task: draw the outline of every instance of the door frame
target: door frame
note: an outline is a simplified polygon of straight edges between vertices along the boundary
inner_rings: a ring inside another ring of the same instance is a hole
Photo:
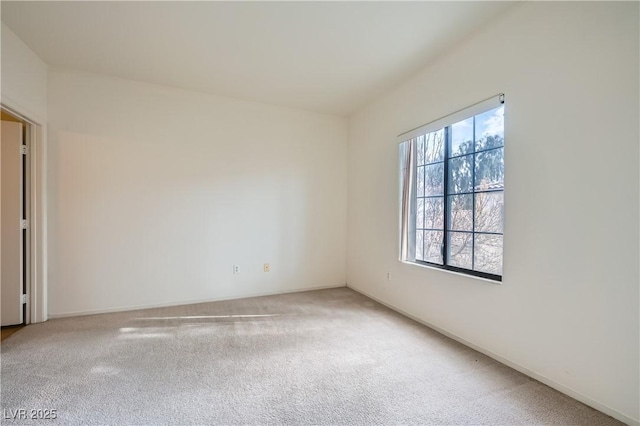
[[[46,120],[32,113],[18,104],[2,96],[0,108],[26,122],[26,142],[28,149],[26,179],[25,185],[28,185],[26,203],[29,228],[26,254],[28,265],[25,283],[27,298],[26,314],[24,318],[25,324],[42,322],[47,320],[47,245],[46,152]]]

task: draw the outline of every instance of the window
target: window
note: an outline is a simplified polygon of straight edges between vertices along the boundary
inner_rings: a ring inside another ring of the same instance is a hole
[[[502,275],[504,208],[504,96],[500,95],[400,136],[401,186],[401,260],[418,263],[501,281]]]

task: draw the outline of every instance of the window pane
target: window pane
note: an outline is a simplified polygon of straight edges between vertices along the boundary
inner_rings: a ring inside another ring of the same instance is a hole
[[[442,195],[444,187],[444,163],[438,163],[426,166],[425,167],[425,196],[432,195]]]
[[[417,160],[417,165],[423,165],[424,163],[425,141],[425,140],[424,136],[419,136],[416,140],[416,151],[417,157],[416,162]]]
[[[496,235],[476,234],[475,239],[475,270],[498,275],[502,275],[502,265],[503,243],[503,239],[502,235]]]
[[[420,230],[416,232],[416,241],[415,256],[416,260],[423,260],[423,232],[424,231]]]
[[[472,175],[473,155],[468,155],[466,156],[460,157],[449,160],[448,194],[453,194],[463,192],[472,192]]]
[[[424,217],[425,199],[423,198],[418,198],[417,200],[416,223],[416,228],[419,229],[424,228]]]
[[[429,198],[425,199],[424,210],[425,208],[425,228],[432,229],[443,229],[444,225],[444,200],[442,196],[437,198]]]
[[[431,163],[436,162],[443,161],[444,157],[444,128],[435,132],[431,132],[425,136],[425,163]]]
[[[451,125],[451,144],[449,152],[449,156],[452,157],[472,153],[473,151],[473,135],[474,127],[473,117],[470,118]]]
[[[504,209],[504,195],[503,191],[497,191],[495,192],[487,192],[475,194],[475,230],[478,231],[503,233]]]
[[[475,122],[476,130],[476,151],[504,146],[504,105],[501,106],[476,116]]]
[[[442,253],[441,249],[443,240],[443,231],[425,231],[424,240],[424,260],[432,263],[443,264]]]
[[[424,196],[424,166],[419,166],[418,168],[417,166],[417,171],[416,188],[417,196],[420,197]]]
[[[475,190],[504,189],[504,148],[496,149],[476,154],[475,165]]]
[[[473,194],[463,195],[449,196],[448,199],[449,204],[448,208],[449,218],[448,229],[460,231],[473,231]]]
[[[473,233],[449,232],[448,235],[449,240],[447,257],[449,266],[453,266],[468,269],[472,269],[472,257]]]

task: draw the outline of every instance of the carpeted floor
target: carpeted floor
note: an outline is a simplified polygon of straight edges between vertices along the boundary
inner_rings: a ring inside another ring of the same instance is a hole
[[[36,420],[32,423],[69,425],[102,424],[278,424],[385,425],[408,424],[437,425],[544,425],[612,425],[621,423],[554,390],[390,310],[349,289],[343,288],[246,299],[54,320],[29,326],[2,342],[1,392],[4,424],[26,423],[10,419],[16,409],[37,410],[56,410],[56,420]]]

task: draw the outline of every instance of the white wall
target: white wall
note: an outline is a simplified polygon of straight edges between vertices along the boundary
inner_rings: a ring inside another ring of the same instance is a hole
[[[1,97],[3,103],[43,125],[46,124],[47,114],[47,65],[18,38],[3,22],[1,28]]]
[[[636,423],[639,417],[639,252],[638,248],[639,142],[639,60],[638,3],[545,2],[520,4],[401,86],[354,115],[349,125],[348,284],[484,350],[623,420]],[[506,93],[506,204],[504,282],[500,285],[447,272],[398,263],[398,204],[397,135],[500,92]]]
[[[347,124],[344,118],[275,107],[90,74],[53,69],[49,73],[49,129],[50,285],[49,312],[53,316],[238,297],[346,284],[346,150]],[[234,263],[241,267],[240,275],[231,273]],[[265,261],[272,265],[269,274],[262,271]]]

